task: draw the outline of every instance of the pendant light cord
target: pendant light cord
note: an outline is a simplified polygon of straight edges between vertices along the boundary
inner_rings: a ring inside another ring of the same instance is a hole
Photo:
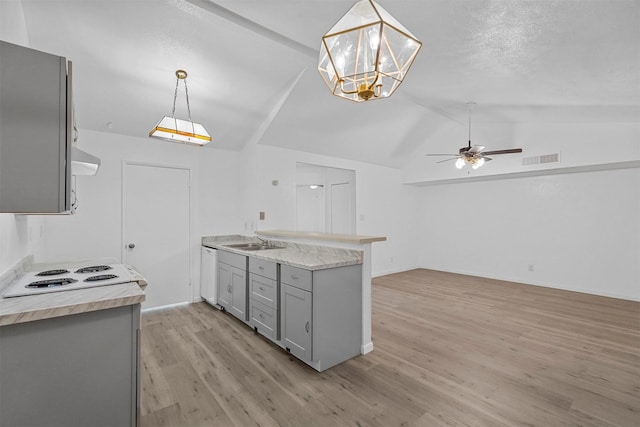
[[[173,104],[172,113],[172,118],[175,118],[175,112],[178,89],[180,78],[176,78],[176,87],[175,87]],[[188,114],[189,121],[192,122],[190,111],[190,107],[186,77],[182,80],[184,80],[186,99]]]
[[[190,122],[192,122],[190,111],[190,106],[188,93],[187,82],[185,77],[184,82],[185,88],[186,100],[188,112],[188,117]]]

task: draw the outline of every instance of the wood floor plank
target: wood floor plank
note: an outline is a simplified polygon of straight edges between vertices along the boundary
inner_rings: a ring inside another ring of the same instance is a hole
[[[142,334],[142,426],[180,425],[189,426],[382,426],[495,426],[640,427],[640,303],[514,283],[429,270],[416,270],[374,278],[372,290],[372,333],[375,349],[319,374],[228,314],[201,303],[143,313]]]
[[[169,406],[161,408],[141,417],[141,424],[144,425],[162,427],[179,427],[188,425],[187,420],[183,417],[181,408],[177,402]]]

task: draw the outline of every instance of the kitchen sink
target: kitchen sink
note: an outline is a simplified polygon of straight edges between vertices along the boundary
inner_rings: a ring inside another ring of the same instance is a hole
[[[282,249],[285,247],[261,243],[241,243],[239,244],[233,244],[223,245],[223,246],[235,249],[250,251],[266,250],[271,249]]]

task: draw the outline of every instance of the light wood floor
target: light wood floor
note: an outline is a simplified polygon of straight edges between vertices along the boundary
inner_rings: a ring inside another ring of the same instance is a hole
[[[427,270],[415,270],[377,278],[373,282],[373,351],[318,374],[230,316],[201,303],[143,314],[142,338],[142,426],[430,426],[453,425],[486,426],[640,426],[640,303]]]

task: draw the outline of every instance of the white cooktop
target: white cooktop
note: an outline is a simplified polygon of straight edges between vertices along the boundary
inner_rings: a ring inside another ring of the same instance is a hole
[[[7,298],[53,292],[57,292],[126,283],[131,282],[146,283],[145,279],[139,273],[129,266],[124,264],[89,264],[68,268],[62,268],[43,271],[28,272],[8,287],[3,296]]]

